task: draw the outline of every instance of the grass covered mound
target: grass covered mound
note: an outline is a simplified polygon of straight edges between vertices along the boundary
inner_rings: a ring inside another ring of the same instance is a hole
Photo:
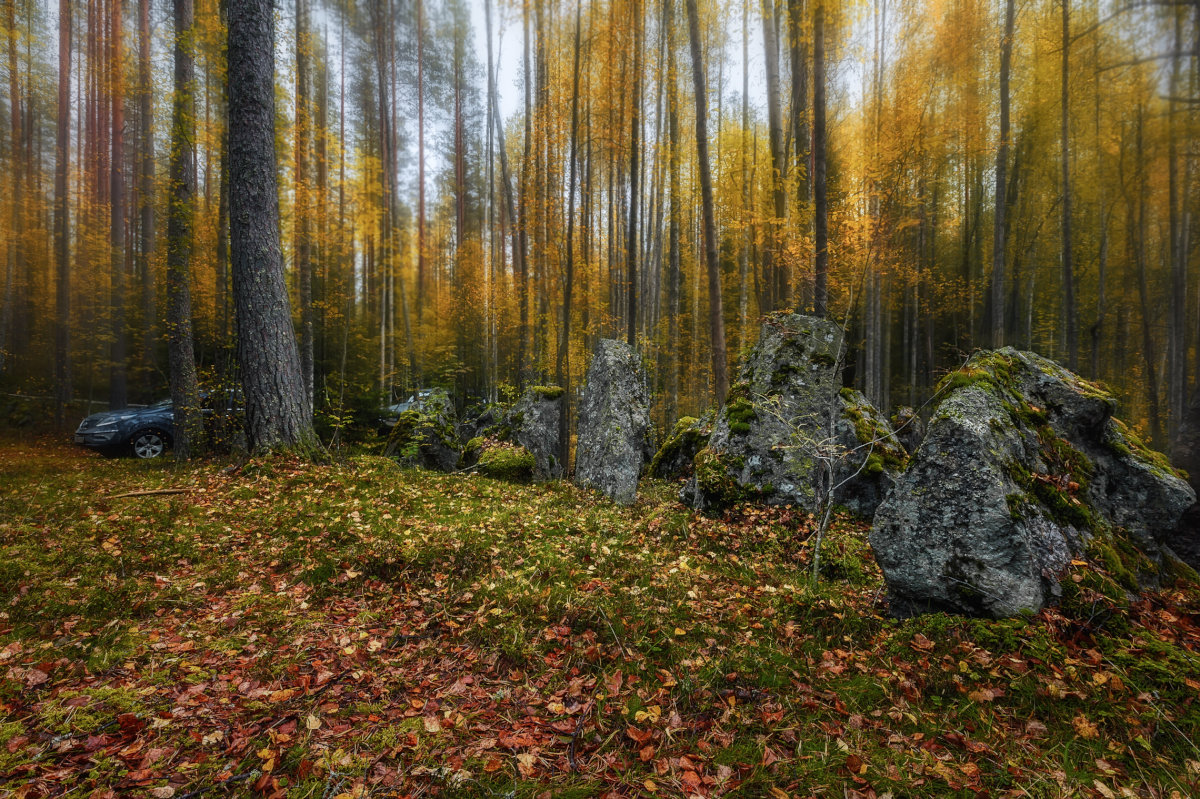
[[[882,582],[859,524],[840,519],[825,542],[823,583],[813,589],[802,576],[812,557],[807,519],[789,508],[752,508],[711,519],[677,504],[670,486],[652,483],[632,508],[614,506],[563,483],[519,486],[475,476],[421,473],[376,456],[318,467],[282,458],[194,466],[106,460],[51,441],[0,443],[0,793],[131,797],[265,795],[297,797],[434,796],[859,796],[1195,796],[1200,784],[1200,592],[1184,582],[1129,603],[1105,593],[1103,565],[1077,569],[1063,605],[1028,618],[988,621],[934,614],[901,622],[882,617]]]

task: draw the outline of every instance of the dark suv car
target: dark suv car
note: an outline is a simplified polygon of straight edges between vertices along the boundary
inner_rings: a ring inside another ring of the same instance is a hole
[[[149,406],[102,412],[90,415],[81,422],[74,435],[74,443],[97,450],[108,458],[128,454],[141,459],[151,459],[159,457],[171,447],[175,430],[172,400],[165,399]],[[218,392],[201,392],[202,412],[206,427],[211,427],[218,419],[228,421],[240,416],[241,408],[240,397],[233,391]]]

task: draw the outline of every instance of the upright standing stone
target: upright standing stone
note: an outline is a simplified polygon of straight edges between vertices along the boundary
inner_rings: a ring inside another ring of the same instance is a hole
[[[637,353],[624,342],[604,339],[599,342],[586,376],[586,382],[579,408],[578,436],[575,477],[579,484],[597,489],[614,501],[623,504],[632,504],[636,498],[637,481],[645,459],[645,444],[650,427],[649,400],[646,374]]]
[[[565,471],[559,460],[560,438],[560,416],[562,412],[564,390],[557,386],[534,386],[527,389],[521,398],[504,418],[511,431],[511,439],[532,454],[535,460],[533,478],[538,481],[560,479]]]
[[[887,421],[860,392],[841,387],[842,331],[833,321],[789,313],[776,313],[765,317],[758,340],[742,365],[740,373],[716,419],[707,446],[695,456],[695,477],[684,487],[683,498],[699,509],[716,510],[743,501],[796,505],[811,513],[816,510],[822,497],[818,488],[825,464],[833,465],[834,501],[868,517],[890,489],[907,456]]]

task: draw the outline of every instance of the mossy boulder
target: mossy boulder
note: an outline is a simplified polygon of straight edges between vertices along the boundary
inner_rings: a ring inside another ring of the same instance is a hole
[[[711,435],[713,419],[711,413],[703,419],[685,416],[678,420],[662,445],[657,451],[650,463],[649,474],[653,477],[670,480],[675,480],[691,477],[694,473],[694,461],[697,453],[706,446]]]
[[[555,386],[534,386],[527,389],[521,398],[503,418],[503,426],[506,430],[508,440],[522,448],[534,458],[533,478],[538,481],[563,478],[565,470],[560,460],[560,425],[563,403],[563,388]]]
[[[1009,349],[976,353],[960,370],[945,377],[922,445],[876,514],[870,540],[888,585],[893,613],[902,616],[935,610],[998,618],[1034,612],[1062,597],[1060,580],[1072,561],[1088,560],[1129,590],[1156,582],[1178,561],[1165,542],[1196,495],[1160,455],[1147,450],[1113,415],[1118,403],[1110,393],[1037,354]]]
[[[706,448],[697,456],[695,477],[683,488],[682,499],[700,509],[717,510],[736,502],[750,501],[797,505],[812,512],[819,502],[818,485],[826,464],[833,466],[833,484],[841,486],[833,499],[858,514],[869,516],[888,491],[907,458],[903,448],[893,435],[889,423],[860,392],[841,388],[842,330],[831,321],[790,313],[775,313],[765,317],[758,342],[749,352],[717,416]]]
[[[453,404],[445,391],[435,390],[430,396],[423,400],[419,408],[401,413],[389,436],[384,449],[384,455],[395,457],[405,463],[441,472],[451,472],[457,468],[463,451],[457,433]]]
[[[645,370],[636,352],[624,342],[602,338],[598,343],[587,372],[585,385],[579,407],[578,436],[575,477],[579,484],[599,490],[612,500],[621,504],[632,504],[636,498],[637,481],[646,459],[646,447],[650,428],[648,383]]]

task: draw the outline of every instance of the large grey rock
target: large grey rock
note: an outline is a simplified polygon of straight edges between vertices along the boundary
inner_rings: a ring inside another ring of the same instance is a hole
[[[644,462],[646,442],[650,427],[649,402],[646,373],[636,352],[623,342],[603,338],[598,344],[587,374],[579,409],[575,478],[579,484],[597,489],[614,501],[623,504],[632,504],[636,498],[637,481]]]
[[[833,467],[833,485],[842,485],[833,499],[860,514],[869,516],[887,493],[906,457],[887,420],[857,391],[841,388],[842,330],[835,324],[823,319],[779,312],[764,319],[759,339],[742,366],[739,375],[715,421],[708,445],[695,456],[695,477],[684,487],[683,499],[700,509],[718,509],[740,501],[760,501],[772,504],[794,504],[813,512],[823,495],[820,479],[826,464]]]
[[[1061,595],[1059,579],[1073,558],[1092,557],[1114,576],[1124,575],[1127,590],[1157,579],[1159,570],[1176,561],[1164,543],[1196,495],[1161,456],[1148,450],[1112,415],[1117,404],[1111,394],[1036,354],[1008,349],[978,353],[942,385],[946,393],[933,414],[919,451],[875,516],[870,541],[888,584],[893,613],[902,616],[938,610],[998,618],[1036,611]]]
[[[457,434],[453,404],[445,391],[435,390],[431,395],[423,400],[419,408],[402,412],[390,434],[384,450],[384,455],[396,457],[404,463],[442,472],[453,472],[458,466],[462,450]]]
[[[504,423],[508,428],[509,439],[524,448],[535,457],[533,476],[535,480],[560,479],[564,474],[563,465],[560,461],[560,425],[563,401],[563,389],[556,386],[534,386],[526,390],[520,399],[504,417]]]

